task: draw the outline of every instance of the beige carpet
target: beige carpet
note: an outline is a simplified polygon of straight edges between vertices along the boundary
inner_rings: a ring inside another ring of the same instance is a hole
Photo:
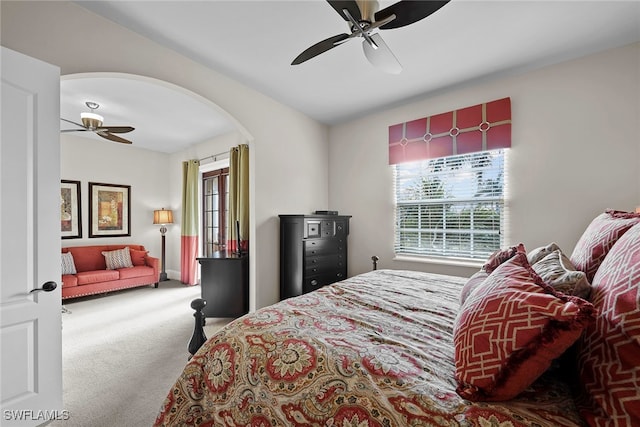
[[[140,427],[152,425],[166,395],[186,363],[188,356],[187,345],[194,328],[194,318],[190,303],[193,299],[200,297],[200,286],[188,287],[177,281],[161,282],[158,289],[149,286],[67,301],[63,306],[71,312],[62,314],[63,328],[63,403],[70,416],[69,420],[53,422],[49,426],[80,427]],[[205,328],[207,338],[231,319],[210,319]]]

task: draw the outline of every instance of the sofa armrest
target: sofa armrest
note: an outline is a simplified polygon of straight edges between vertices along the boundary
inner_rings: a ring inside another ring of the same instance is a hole
[[[155,276],[159,282],[159,266],[160,262],[159,258],[154,257],[147,255],[145,255],[144,259],[146,265],[153,268],[154,270],[154,278]]]

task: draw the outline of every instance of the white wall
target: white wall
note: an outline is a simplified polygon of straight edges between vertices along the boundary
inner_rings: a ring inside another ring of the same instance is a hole
[[[507,244],[521,242],[531,249],[554,240],[566,251],[570,251],[591,219],[606,208],[631,210],[640,203],[640,44],[634,44],[508,78],[473,84],[421,99],[417,101],[335,127],[330,130],[329,207],[352,216],[350,241],[349,275],[371,269],[371,254],[381,257],[379,268],[407,268],[448,274],[469,275],[476,269],[418,263],[394,261],[393,246],[394,221],[393,206],[392,167],[388,165],[387,139],[389,125],[510,96],[512,107],[512,147],[508,166],[510,222],[506,239]]]
[[[102,141],[77,136],[73,133],[61,134],[61,179],[81,181],[82,239],[62,239],[62,247],[73,246],[128,243],[144,245],[151,255],[160,258],[161,254],[161,240],[158,226],[153,225],[153,211],[162,207],[168,208],[169,194],[168,184],[169,179],[165,172],[169,165],[169,157],[165,154],[115,143],[106,140]],[[89,238],[89,197],[88,182],[131,185],[131,210],[130,237],[111,237]]]
[[[251,270],[250,275],[252,286],[250,297],[252,307],[261,307],[279,300],[278,226],[277,213],[306,213],[318,209],[326,209],[328,204],[328,131],[327,127],[294,110],[231,79],[79,7],[71,2],[61,1],[1,2],[1,45],[60,67],[62,75],[84,72],[121,72],[150,77],[171,83],[196,93],[216,104],[239,122],[253,138],[251,158],[254,162],[254,214],[252,219],[256,231],[250,243]]]

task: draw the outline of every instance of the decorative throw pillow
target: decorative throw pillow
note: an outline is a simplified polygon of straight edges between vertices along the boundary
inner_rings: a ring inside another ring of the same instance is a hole
[[[552,362],[577,340],[585,326],[595,318],[595,310],[590,303],[579,298],[562,294],[545,284],[531,268],[524,253],[517,253],[514,257],[502,264],[467,298],[454,324],[455,364],[455,376],[458,383],[457,393],[465,399],[476,401],[494,401],[511,399],[527,388],[550,366]]]
[[[566,256],[559,250],[555,250],[531,266],[534,270],[542,279],[547,284],[551,286],[555,289],[568,295],[573,295],[588,300],[591,289],[590,283],[587,281],[585,272],[577,271]]]
[[[611,249],[595,275],[592,285],[591,300],[599,314],[595,322],[587,327],[584,334],[578,342],[578,355],[577,359],[581,383],[593,407],[583,409],[583,415],[591,426],[640,426],[640,231],[640,225],[635,225],[622,236]]]
[[[570,258],[575,268],[586,273],[588,281],[592,282],[594,276],[600,265],[611,248],[620,237],[634,225],[640,223],[640,213],[635,213],[625,212],[608,209],[603,213],[596,217],[589,225],[577,243]]]
[[[71,252],[61,253],[61,267],[62,275],[77,274],[74,261],[73,256]]]
[[[532,266],[546,256],[555,251],[560,249],[556,243],[552,242],[546,246],[538,247],[527,253],[528,262]]]
[[[133,266],[130,254],[129,247],[125,247],[125,248],[117,250],[111,251],[105,251],[101,253],[105,256],[105,260],[107,269],[112,270],[123,268],[129,268]]]
[[[517,245],[506,249],[500,249],[495,252],[491,255],[487,261],[483,266],[483,268],[489,275],[500,265],[514,256],[520,252],[524,253],[526,250],[522,242]]]
[[[481,269],[469,278],[463,287],[461,292],[460,299],[460,305],[464,304],[469,295],[487,278],[489,274],[483,269]]]
[[[148,253],[148,251],[144,250],[140,250],[130,249],[130,253],[131,259],[133,266],[141,266],[145,265],[145,257]]]

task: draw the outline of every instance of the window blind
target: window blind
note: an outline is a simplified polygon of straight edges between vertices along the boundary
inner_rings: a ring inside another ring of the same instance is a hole
[[[505,150],[479,152],[394,165],[396,215],[395,254],[448,257],[470,259],[485,259],[502,245],[504,217],[504,174]]]

